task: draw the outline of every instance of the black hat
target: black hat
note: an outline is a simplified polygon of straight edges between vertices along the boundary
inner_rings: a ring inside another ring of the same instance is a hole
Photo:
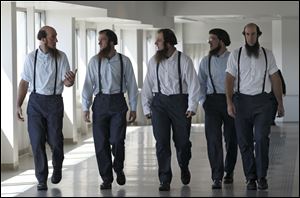
[[[225,45],[225,46],[229,46],[231,42],[230,39],[229,35],[228,34],[225,30],[218,28],[214,28],[216,29],[211,29],[209,32],[209,34],[213,34],[217,36],[219,40],[222,40]]]

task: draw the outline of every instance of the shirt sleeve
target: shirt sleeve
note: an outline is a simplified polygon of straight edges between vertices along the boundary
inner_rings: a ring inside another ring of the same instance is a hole
[[[275,58],[272,52],[273,51],[269,51],[269,53],[267,55],[269,63],[268,62],[269,67],[268,71],[269,75],[271,75],[278,71],[278,68],[276,64]]]
[[[126,63],[125,77],[128,93],[129,104],[131,112],[132,111],[136,111],[137,107],[138,91],[137,85],[134,73],[132,64],[129,58],[128,57]]]
[[[32,72],[30,72],[31,68],[30,70],[31,66],[33,69],[33,62],[30,56],[30,53],[26,58],[24,63],[23,70],[21,74],[21,78],[26,81],[30,83],[32,83],[33,79]]]
[[[70,71],[70,67],[67,57],[65,53],[63,53],[61,54],[62,58],[61,61],[62,71],[61,76],[62,74],[61,78],[63,82],[65,78],[65,74],[69,71]]]
[[[207,75],[205,69],[205,68],[207,64],[207,59],[205,58],[203,58],[200,63],[199,69],[198,72],[198,77],[200,85],[200,95],[199,100],[202,106],[205,101],[207,92]]]
[[[151,112],[151,105],[153,97],[152,93],[152,89],[154,85],[154,80],[151,73],[152,72],[150,66],[151,68],[151,59],[148,64],[147,71],[147,73],[144,81],[143,86],[141,93],[141,98],[144,115],[150,114]]]
[[[97,63],[92,59],[91,59],[89,63],[87,68],[85,80],[82,93],[82,103],[83,111],[89,111],[90,107],[92,103],[93,92],[95,85],[95,80],[93,77],[92,67]]]
[[[235,53],[236,55],[236,51],[232,51],[234,52],[230,53],[227,63],[227,65],[226,72],[227,72],[233,76],[236,77],[237,75],[237,57],[234,56]]]
[[[185,78],[188,88],[188,107],[187,111],[191,111],[195,113],[196,113],[199,101],[200,95],[200,87],[199,80],[197,76],[196,72],[194,68],[192,60],[188,57],[186,68]]]

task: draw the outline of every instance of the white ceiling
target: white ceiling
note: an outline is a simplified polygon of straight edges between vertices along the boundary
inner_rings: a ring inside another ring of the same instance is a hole
[[[246,22],[251,21],[262,22],[266,22],[278,19],[281,19],[281,17],[277,15],[278,16],[265,15],[255,16],[235,15],[192,15],[194,16],[188,15],[184,15],[186,16],[174,16],[175,23],[202,23],[206,24],[218,22],[217,23],[239,22]]]

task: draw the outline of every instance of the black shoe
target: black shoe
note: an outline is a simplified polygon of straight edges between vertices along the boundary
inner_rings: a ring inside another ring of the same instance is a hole
[[[258,185],[258,189],[263,190],[267,189],[268,188],[268,184],[266,178],[263,177],[263,178],[258,179],[257,183]]]
[[[47,190],[48,189],[47,184],[46,182],[40,182],[37,186],[37,190]]]
[[[124,173],[123,170],[122,171],[117,173],[117,179],[116,180],[119,185],[124,185],[126,182],[126,178]]]
[[[271,123],[272,126],[276,126],[276,124],[274,121],[272,122]]]
[[[220,180],[214,180],[212,185],[212,189],[221,189],[222,187],[222,181]]]
[[[247,182],[247,190],[256,190],[257,189],[256,180],[254,179],[249,179]]]
[[[109,183],[103,182],[100,186],[101,191],[102,190],[107,189],[111,189],[112,188],[111,183]]]
[[[184,169],[182,169],[181,172],[181,180],[184,185],[186,185],[190,183],[191,176],[190,172],[188,168]]]
[[[231,173],[227,173],[224,178],[224,184],[229,184],[233,183],[233,172]]]
[[[54,169],[53,172],[51,179],[51,181],[53,184],[57,184],[61,181],[62,175],[62,170],[60,169]]]
[[[161,183],[159,189],[159,191],[170,191],[170,184],[168,183]]]

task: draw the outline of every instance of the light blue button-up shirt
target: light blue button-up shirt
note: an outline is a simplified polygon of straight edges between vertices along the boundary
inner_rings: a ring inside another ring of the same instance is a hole
[[[216,91],[216,93],[225,94],[225,82],[226,72],[225,72],[227,65],[228,58],[231,52],[225,51],[222,55],[218,56],[212,56],[211,59],[211,74],[212,78]],[[205,101],[206,97],[207,94],[211,94],[214,92],[211,79],[210,79],[208,66],[209,56],[205,56],[201,61],[199,67],[198,76],[200,84],[200,102],[202,106]]]
[[[117,52],[111,59],[103,58],[101,61],[101,79],[102,93],[107,94],[113,94],[120,93],[121,68],[121,64],[119,55]],[[99,56],[95,54],[90,60],[88,64],[85,80],[82,93],[82,99],[83,111],[89,111],[92,104],[93,95],[97,95],[99,92],[99,81],[98,72]],[[137,104],[138,90],[136,81],[131,61],[126,55],[122,55],[123,65],[123,92],[128,91],[129,105],[131,111],[136,111]]]
[[[55,67],[55,58],[50,55],[49,53],[45,53],[39,49],[38,50],[36,65],[36,93],[44,95],[53,95],[54,91],[55,75],[56,71]],[[60,56],[57,59],[57,75],[56,94],[62,94],[64,86],[63,82],[65,78],[65,74],[70,70],[70,66],[67,57],[63,51],[59,51]],[[24,65],[23,71],[21,75],[21,78],[29,83],[29,87],[28,91],[31,92],[33,91],[34,75],[34,63],[36,50],[32,51],[34,52],[29,53],[25,60]]]

